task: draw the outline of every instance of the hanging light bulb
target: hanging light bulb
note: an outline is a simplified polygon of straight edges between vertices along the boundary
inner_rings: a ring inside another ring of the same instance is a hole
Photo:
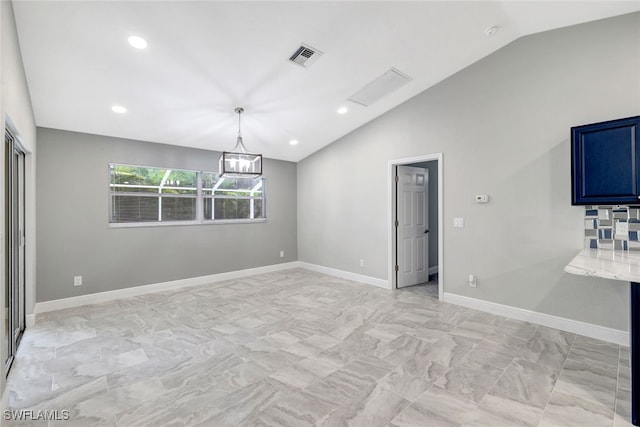
[[[236,144],[232,152],[223,151],[219,161],[219,170],[220,176],[231,177],[246,177],[253,178],[262,175],[262,155],[249,153],[244,145],[241,133],[241,115],[245,110],[241,107],[233,109],[238,115],[238,134]]]

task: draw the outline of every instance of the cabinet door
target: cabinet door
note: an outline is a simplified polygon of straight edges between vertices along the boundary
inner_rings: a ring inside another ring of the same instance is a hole
[[[595,204],[639,204],[640,176],[638,172],[640,156],[640,116],[572,128],[572,204],[576,205]]]

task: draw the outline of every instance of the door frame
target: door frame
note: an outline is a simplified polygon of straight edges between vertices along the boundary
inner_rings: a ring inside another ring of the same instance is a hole
[[[27,262],[26,229],[27,221],[26,208],[27,204],[26,189],[26,164],[27,154],[23,146],[10,126],[5,126],[4,162],[6,167],[5,172],[4,188],[5,194],[5,223],[6,233],[4,241],[6,247],[4,263],[5,285],[4,298],[15,298],[13,305],[6,299],[4,306],[9,308],[8,321],[9,331],[5,338],[9,341],[6,350],[5,375],[8,375],[26,327],[26,290]],[[17,224],[18,236],[15,235],[15,228]],[[17,239],[18,243],[17,250],[14,245]],[[18,288],[14,288],[16,279]],[[11,139],[7,142],[7,136]]]
[[[397,239],[394,223],[396,219],[396,189],[395,174],[396,166],[407,165],[428,161],[437,161],[438,171],[438,186],[437,190],[438,208],[438,296],[440,301],[443,301],[444,289],[444,254],[443,245],[444,240],[443,195],[443,153],[436,153],[412,157],[389,160],[387,170],[387,181],[388,235],[388,282],[391,289],[397,289],[397,275],[395,274]]]

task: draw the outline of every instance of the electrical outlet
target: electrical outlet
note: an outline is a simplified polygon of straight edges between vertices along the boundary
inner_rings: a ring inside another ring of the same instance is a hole
[[[471,274],[468,277],[468,282],[469,286],[474,288],[477,287],[477,279],[475,275]]]
[[[284,258],[284,251],[280,251],[280,258]]]
[[[617,221],[616,220],[615,227],[615,236],[616,238],[620,238],[626,240],[628,239],[629,230],[627,222]]]
[[[464,226],[464,218],[454,218],[453,220],[453,224],[454,228],[463,228]]]
[[[74,286],[81,286],[83,284],[82,281],[82,276],[74,276]]]

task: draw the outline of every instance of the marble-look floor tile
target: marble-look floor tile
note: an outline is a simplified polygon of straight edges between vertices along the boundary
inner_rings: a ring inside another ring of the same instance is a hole
[[[614,418],[614,414],[611,409],[603,405],[577,397],[554,391],[550,399],[539,427],[574,427],[595,426],[608,427],[613,426]]]
[[[405,334],[386,344],[373,353],[382,358],[393,365],[397,365],[403,363],[418,354],[424,352],[432,344],[415,337]]]
[[[631,391],[618,389],[616,396],[615,410],[616,416],[622,420],[630,421],[631,417]]]
[[[544,327],[540,327],[530,340],[526,344],[520,356],[522,358],[533,363],[546,367],[550,370],[559,372],[563,365],[566,359],[574,339],[575,335],[560,331]]]
[[[608,360],[610,356],[617,358],[619,355],[620,350],[618,345],[587,337],[578,335],[573,342],[572,351],[580,349],[588,351],[588,357],[592,359],[601,358],[600,362],[610,364]]]
[[[255,352],[245,353],[241,356],[252,361],[263,368],[268,371],[274,372],[278,370],[283,369],[299,361],[304,359],[303,357],[283,350],[278,350],[271,352]]]
[[[613,410],[615,402],[615,395],[617,383],[617,366],[610,366],[596,363],[578,362],[571,360],[567,360],[554,390],[560,392],[584,398],[605,405]]]
[[[458,336],[448,335],[430,345],[424,356],[430,360],[444,366],[449,367],[454,365],[467,355],[478,341],[474,339]]]
[[[497,324],[493,325],[489,324],[489,325],[478,322],[478,321],[469,319],[464,321],[457,325],[457,327],[451,331],[451,334],[455,335],[469,338],[473,338],[479,340],[487,339],[495,330],[498,326]]]
[[[385,376],[379,380],[379,384],[410,401],[413,401],[426,390],[436,381],[448,371],[446,367],[430,360],[422,355],[417,355],[396,368]]]
[[[624,417],[617,414],[615,414],[614,417],[614,422],[613,426],[616,427],[634,427],[630,419],[631,418]]]
[[[452,367],[442,377],[435,382],[435,386],[439,387],[452,393],[473,401],[478,403],[482,400],[500,377],[504,370],[489,367],[485,367],[480,369],[475,369],[459,367]]]
[[[290,386],[294,388],[303,389],[318,381],[321,377],[313,373],[298,365],[292,365],[270,375],[270,377]]]
[[[457,395],[452,394],[437,387],[432,387],[423,394],[402,412],[393,419],[389,425],[392,427],[424,427],[427,425],[430,427],[459,427],[466,421],[470,413],[476,409],[477,405],[476,403]]]
[[[330,385],[323,381],[319,381],[306,388],[304,392],[311,396],[321,400],[329,402],[334,404],[337,406],[344,404],[346,398],[342,391],[343,390]]]
[[[123,353],[106,358],[93,362],[80,365],[70,369],[66,369],[56,372],[53,376],[53,380],[52,389],[55,390],[61,388],[65,388],[92,381],[93,379],[105,376],[108,374],[138,365],[149,360],[143,348],[132,351]]]
[[[340,343],[339,340],[328,335],[314,334],[302,340],[303,343],[307,343],[321,350],[326,350]]]
[[[278,399],[261,412],[245,420],[239,427],[261,426],[268,427],[295,427],[314,426],[328,414],[338,408],[338,405],[325,400],[320,399],[304,392],[297,391],[290,393],[283,397]]]
[[[382,427],[387,425],[394,417],[408,406],[409,402],[397,395],[378,385],[373,385],[356,397],[334,411],[317,424],[320,426],[327,427],[340,427],[344,426],[355,427]]]
[[[190,418],[185,422],[186,425],[209,426],[236,426],[248,418],[256,415],[264,410],[284,394],[266,380],[229,394],[219,399],[207,404],[208,414],[204,412],[194,412]]]
[[[297,363],[298,366],[306,371],[311,373],[320,378],[323,378],[331,374],[344,366],[344,365],[324,356],[325,355],[320,354],[315,356],[305,359]]]
[[[463,425],[465,427],[494,427],[498,426],[527,427],[537,427],[544,410],[502,397],[487,395],[475,410],[470,412]]]
[[[510,399],[539,408],[544,408],[555,385],[558,377],[558,372],[547,369],[536,364],[523,359],[515,359],[507,368],[499,379],[495,386],[491,389],[490,394]]]
[[[70,421],[61,420],[55,423],[50,423],[51,426],[63,426],[67,425],[90,426],[116,426],[116,417],[121,414],[137,406],[158,398],[167,392],[157,378],[117,388],[113,390],[106,390],[101,393],[90,396],[76,404],[74,406],[70,412]]]
[[[491,348],[491,350],[481,349],[473,349],[458,362],[457,362],[455,366],[460,366],[469,369],[480,369],[491,368],[503,370],[510,364],[513,359],[511,356],[501,353],[502,349],[498,344],[494,348],[488,346],[484,348]]]
[[[343,396],[351,398],[367,389],[385,375],[391,370],[391,365],[373,356],[366,358],[366,359],[355,361],[336,371],[323,379],[322,381],[334,389]]]

